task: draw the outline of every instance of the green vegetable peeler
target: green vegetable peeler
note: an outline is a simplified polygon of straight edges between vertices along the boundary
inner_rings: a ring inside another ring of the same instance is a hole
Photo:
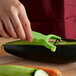
[[[31,45],[44,46],[49,49],[53,52],[57,51],[56,50],[56,46],[51,42],[49,42],[49,39],[52,39],[59,40],[60,42],[61,38],[61,37],[51,34],[49,35],[44,35],[40,33],[32,31],[33,37],[33,41],[34,42],[30,43],[27,41],[21,41],[21,40],[9,43],[5,44],[6,45]]]

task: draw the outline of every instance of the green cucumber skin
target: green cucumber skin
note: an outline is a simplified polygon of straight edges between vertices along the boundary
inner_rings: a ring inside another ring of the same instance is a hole
[[[14,65],[4,65],[2,66],[1,64],[0,69],[0,76],[32,76],[32,73],[35,72],[36,69],[35,68],[31,68],[25,67]]]

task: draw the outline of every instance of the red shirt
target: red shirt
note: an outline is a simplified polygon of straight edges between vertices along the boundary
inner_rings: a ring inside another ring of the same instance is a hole
[[[28,17],[31,22],[32,26],[32,30],[40,32],[46,34],[54,34],[60,36],[64,38],[69,38],[76,39],[76,0],[21,0],[21,1],[24,5],[26,9]]]

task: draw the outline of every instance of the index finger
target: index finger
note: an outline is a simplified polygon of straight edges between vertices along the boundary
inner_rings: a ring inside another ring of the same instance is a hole
[[[24,8],[22,9],[21,10],[19,14],[19,17],[20,19],[25,32],[27,40],[30,42],[34,41],[33,40],[32,32],[31,25],[31,24],[27,16],[25,9]]]

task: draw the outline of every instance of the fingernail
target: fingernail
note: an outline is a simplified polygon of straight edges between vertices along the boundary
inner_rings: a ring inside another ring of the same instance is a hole
[[[30,42],[31,42],[34,40],[32,39],[27,40]]]

